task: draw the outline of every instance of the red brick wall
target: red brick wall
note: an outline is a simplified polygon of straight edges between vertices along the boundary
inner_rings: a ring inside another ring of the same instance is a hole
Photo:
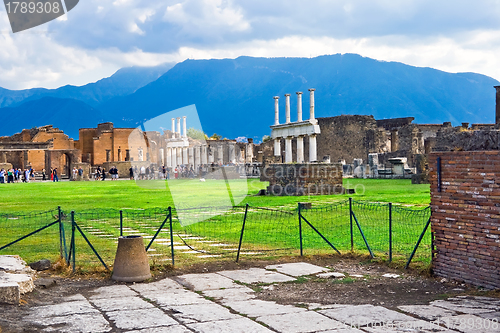
[[[439,152],[431,153],[429,161],[431,188],[432,230],[435,235],[435,241],[436,255],[433,262],[434,273],[439,276],[455,279],[487,288],[500,288],[500,151],[458,151],[456,152]],[[441,157],[441,193],[438,190],[437,163],[437,157]]]

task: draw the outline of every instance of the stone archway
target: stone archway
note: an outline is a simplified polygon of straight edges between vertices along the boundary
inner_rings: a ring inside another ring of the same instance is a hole
[[[49,173],[51,169],[57,168],[60,177],[69,178],[72,173],[71,171],[74,165],[81,162],[80,152],[76,149],[69,150],[47,150],[45,153],[45,168],[47,173]]]

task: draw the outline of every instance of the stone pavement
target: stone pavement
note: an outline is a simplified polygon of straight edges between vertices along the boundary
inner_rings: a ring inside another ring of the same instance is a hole
[[[41,332],[122,332],[147,333],[220,332],[237,333],[282,332],[286,333],[319,332],[323,333],[402,332],[482,333],[499,332],[500,300],[495,298],[477,297],[458,297],[435,301],[427,305],[416,305],[400,306],[398,311],[372,305],[322,304],[281,305],[274,302],[256,299],[255,292],[247,285],[258,283],[274,284],[295,280],[298,276],[330,273],[329,269],[306,263],[291,263],[258,268],[200,274],[187,274],[150,283],[120,284],[95,289],[85,294],[76,294],[57,304],[33,307],[25,319],[30,325],[37,324]]]

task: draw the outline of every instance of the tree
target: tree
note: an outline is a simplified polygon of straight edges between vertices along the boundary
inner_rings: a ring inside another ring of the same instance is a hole
[[[268,135],[264,135],[262,139],[262,142],[266,142],[271,140],[271,137]]]
[[[223,137],[222,136],[215,133],[209,138],[215,140],[219,140]]]
[[[202,131],[191,127],[187,131],[187,136],[193,139],[201,140],[205,140],[207,139],[207,135]]]

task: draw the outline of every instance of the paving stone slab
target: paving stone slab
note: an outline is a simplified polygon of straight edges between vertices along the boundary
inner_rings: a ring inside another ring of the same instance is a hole
[[[239,315],[233,314],[226,308],[215,303],[209,304],[194,304],[188,305],[174,306],[168,307],[169,310],[173,310],[175,312],[171,315],[184,323],[214,321],[230,319],[236,319],[240,317]]]
[[[266,266],[266,269],[276,270],[281,273],[293,276],[295,277],[315,274],[329,271],[329,269],[315,265],[307,263],[301,262],[296,263],[288,263],[284,264],[270,265]]]
[[[437,300],[430,303],[431,305],[454,311],[460,312],[468,314],[475,314],[491,312],[495,312],[496,306],[492,308],[488,305],[480,302],[475,302],[474,304],[470,302],[465,302],[465,300],[461,302],[451,302],[444,300]]]
[[[0,255],[0,269],[1,269],[7,272],[16,273],[22,273],[33,274],[34,272],[19,255]]]
[[[165,278],[165,279],[154,282],[148,283],[139,283],[131,285],[129,287],[134,290],[140,293],[148,291],[166,292],[170,289],[178,289],[183,290],[183,286],[177,282],[169,278]]]
[[[202,293],[209,297],[215,298],[217,300],[230,300],[234,301],[243,300],[247,300],[252,299],[256,297],[255,292],[250,288],[243,286],[239,286],[243,288],[231,288],[215,290],[207,290]]]
[[[232,319],[228,320],[199,323],[187,324],[187,326],[193,329],[197,332],[202,333],[251,333],[274,333],[274,332],[255,322],[247,318],[240,318],[236,319]]]
[[[129,296],[127,297],[119,297],[107,299],[96,299],[91,301],[94,305],[102,311],[108,312],[109,311],[128,310],[145,309],[154,307],[153,305],[143,300],[137,296]]]
[[[444,333],[456,333],[456,332],[443,327],[431,322],[420,320],[415,321],[395,322],[386,323],[382,323],[378,325],[363,327],[363,330],[370,333],[431,333],[435,332]]]
[[[385,308],[380,306],[366,305],[350,305],[341,308],[321,310],[319,312],[331,318],[342,322],[352,327],[361,327],[378,323],[386,323],[398,321],[415,321],[415,318]]]
[[[19,293],[24,294],[32,291],[36,288],[33,279],[33,275],[25,273],[11,273],[0,271],[0,290],[3,285],[7,285],[12,283],[16,283],[19,287]]]
[[[500,321],[500,312],[489,312],[487,313],[480,313],[475,315],[477,316],[486,319],[492,319],[490,320],[496,319],[499,323]]]
[[[220,275],[215,273],[206,273],[204,274],[189,274],[183,275],[176,277],[179,282],[184,285],[198,291],[213,290],[224,288],[243,288],[244,286],[237,284],[231,279]]]
[[[194,332],[181,325],[171,325],[173,326],[163,327],[151,328],[139,330],[128,331],[125,333],[190,333]]]
[[[160,293],[156,291],[144,291],[140,295],[151,300],[158,304],[158,305],[167,307],[171,306],[182,305],[197,304],[208,303],[212,304],[212,303],[194,292],[182,289],[172,289],[167,291]]]
[[[346,328],[344,329],[333,330],[329,330],[318,332],[319,333],[366,333],[362,331],[354,328]]]
[[[106,313],[110,320],[112,320],[117,328],[122,329],[140,329],[173,325],[178,325],[178,322],[166,314],[162,310],[155,308],[150,309],[129,310],[123,311],[115,311]]]
[[[344,278],[345,276],[345,274],[338,272],[328,272],[326,273],[322,273],[317,275],[318,277],[323,278]]]
[[[97,313],[98,314],[75,314],[66,316],[62,316],[46,318],[36,318],[30,321],[39,325],[47,326],[43,331],[51,331],[61,333],[93,333],[110,332],[112,329],[109,324],[101,314]]]
[[[13,282],[3,282],[5,283],[0,283],[0,305],[1,303],[12,304],[19,304],[20,300],[20,291],[19,286],[17,283]]]
[[[441,317],[446,317],[456,315],[456,312],[442,308],[429,305],[407,305],[403,306],[399,306],[398,309],[424,319],[431,321],[433,321]]]
[[[347,326],[340,322],[329,318],[313,311],[304,311],[306,312],[295,313],[291,313],[258,317],[256,320],[264,323],[270,327],[280,332],[293,333],[304,333],[320,331],[331,329],[347,328]]]
[[[500,327],[498,323],[493,324],[491,321],[487,322],[487,319],[481,318],[477,316],[468,314],[454,316],[441,318],[440,320],[446,328],[455,330],[464,333],[487,333],[500,332]],[[488,324],[487,328],[484,327]]]
[[[224,305],[228,306],[238,313],[244,314],[254,318],[267,315],[279,314],[294,313],[303,312],[307,311],[306,309],[289,305],[281,305],[274,302],[254,299],[250,300],[240,301],[225,300],[221,301]]]
[[[268,271],[264,269],[258,268],[249,268],[251,269],[244,270],[222,271],[216,273],[223,276],[245,283],[271,283],[292,281],[296,279],[279,273]]]
[[[135,291],[131,290],[128,286],[124,285],[112,285],[114,286],[109,286],[97,288],[90,292],[91,296],[90,295],[90,299],[111,298],[115,297],[134,296],[138,295]]]
[[[100,313],[86,300],[84,301],[79,301],[65,302],[57,304],[32,307],[30,310],[29,318],[38,317],[43,318],[59,316],[65,316],[75,314],[87,314],[89,313],[96,314]]]

